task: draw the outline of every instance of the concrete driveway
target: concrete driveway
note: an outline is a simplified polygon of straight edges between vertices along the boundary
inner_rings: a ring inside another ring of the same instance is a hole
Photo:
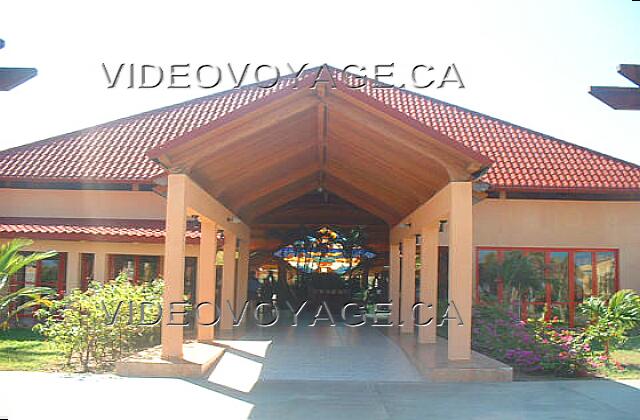
[[[602,380],[556,381],[470,384],[390,383],[331,381],[257,382],[249,389],[242,390],[207,379],[197,380],[134,378],[124,378],[107,375],[71,375],[30,372],[0,372],[0,418],[17,419],[105,419],[124,418],[159,419],[332,419],[467,419],[640,419],[640,380],[623,383]]]

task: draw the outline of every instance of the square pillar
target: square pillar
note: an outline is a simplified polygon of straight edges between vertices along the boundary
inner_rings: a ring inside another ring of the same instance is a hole
[[[406,333],[414,333],[414,317],[412,309],[416,302],[415,296],[416,272],[416,237],[412,236],[402,240],[402,250],[401,301],[401,332]]]
[[[247,300],[248,281],[249,273],[249,238],[239,240],[238,251],[238,266],[236,296],[236,311],[240,314]]]
[[[399,326],[400,318],[400,248],[399,244],[390,244],[389,261],[389,292],[391,304],[391,317],[390,322],[395,326]]]
[[[66,284],[65,288],[67,294],[71,293],[74,289],[79,289],[81,285],[80,272],[80,252],[67,252],[66,269]]]
[[[436,343],[436,337],[438,294],[438,256],[439,234],[439,224],[435,223],[425,227],[421,231],[421,251],[420,259],[421,263],[420,272],[420,284],[419,297],[421,302],[432,307],[421,306],[419,323],[424,323],[430,320],[429,324],[425,326],[420,326],[418,330],[418,342],[423,343]]]
[[[235,298],[236,276],[236,257],[237,235],[229,230],[224,230],[223,262],[223,273],[220,308],[221,322],[220,320],[221,329],[230,331],[233,327],[233,315],[230,310],[229,305],[235,312]]]
[[[452,182],[451,187],[451,197],[449,218],[448,222],[449,234],[449,317],[455,317],[459,319],[448,321],[448,359],[453,360],[468,360],[471,356],[471,334],[473,286],[472,279],[473,266],[472,237],[473,226],[472,213],[472,186],[470,182]]]
[[[92,280],[102,282],[108,281],[107,276],[107,254],[103,252],[96,252],[94,255],[94,264],[92,276]]]
[[[214,337],[214,325],[199,325],[213,323],[216,315],[215,307],[216,297],[216,261],[217,239],[217,227],[215,222],[203,217],[200,222],[201,226],[201,234],[199,250],[196,290],[196,305],[203,303],[198,310],[197,341],[211,341]]]
[[[166,359],[181,359],[183,354],[183,327],[175,324],[181,324],[183,316],[177,315],[171,321],[171,303],[184,301],[185,242],[186,226],[186,187],[187,179],[185,175],[179,174],[171,174],[168,178],[168,184],[165,249],[164,266],[164,282],[162,328],[161,335],[162,357]],[[181,310],[178,305],[176,311]]]

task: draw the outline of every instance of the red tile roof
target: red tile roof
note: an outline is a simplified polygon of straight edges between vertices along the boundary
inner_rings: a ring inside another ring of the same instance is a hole
[[[481,179],[496,189],[506,189],[575,192],[605,192],[640,191],[640,167],[573,144],[441,101],[399,89],[373,89],[371,81],[360,91],[382,106],[398,111],[416,122],[434,130],[493,161],[491,168]],[[252,104],[256,105],[275,93],[292,88],[293,78],[284,78],[272,88],[266,89],[252,85],[159,109],[34,143],[0,152],[0,180],[31,180],[117,182],[147,182],[164,173],[163,169],[148,157],[148,152],[200,127],[230,115]],[[343,77],[338,73],[337,78],[340,84]]]
[[[163,243],[165,234],[165,222],[161,220],[80,219],[32,218],[0,218],[0,237],[26,237],[43,239],[86,240],[103,240],[113,242],[123,241],[130,242],[154,242]],[[187,231],[186,240],[192,242],[199,240],[200,234],[199,229],[191,228]]]

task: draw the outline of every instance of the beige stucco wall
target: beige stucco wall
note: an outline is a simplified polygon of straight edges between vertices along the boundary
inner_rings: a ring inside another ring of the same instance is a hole
[[[474,246],[508,246],[588,248],[615,248],[619,250],[620,267],[620,287],[640,290],[640,202],[613,202],[486,199],[474,206]]]
[[[28,251],[45,251],[54,250],[61,253],[67,253],[66,281],[67,285],[66,289],[71,290],[80,286],[80,253],[91,253],[95,254],[94,266],[96,280],[105,280],[108,275],[107,259],[108,255],[115,254],[157,256],[164,256],[164,244],[150,243],[137,243],[133,242],[129,243],[107,242],[79,241],[36,240],[32,246],[26,249]],[[189,257],[198,257],[198,246],[189,244],[186,247],[185,255]]]
[[[619,250],[621,287],[640,289],[640,202],[611,202],[485,199],[473,206],[474,227],[473,242],[475,246],[549,247],[586,248],[615,248]],[[165,199],[152,192],[110,191],[72,191],[0,189],[0,217],[63,217],[161,219],[165,218]],[[100,259],[102,255],[116,254],[163,255],[163,244],[53,241],[39,241],[35,242],[38,249],[54,249],[60,252],[78,253],[82,252],[93,253]],[[75,267],[69,267],[70,284],[76,282]],[[187,246],[188,256],[197,256],[197,246]],[[447,234],[443,233],[440,240],[441,246],[447,243]]]
[[[10,189],[0,189],[0,217],[50,217],[73,218],[102,218],[125,219],[165,219],[165,199],[154,192],[130,191],[99,191]]]

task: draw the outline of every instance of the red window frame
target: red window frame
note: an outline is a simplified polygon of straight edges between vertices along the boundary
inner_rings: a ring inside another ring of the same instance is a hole
[[[56,290],[59,297],[65,296],[66,288],[66,275],[67,253],[62,252],[57,254],[56,258],[58,259],[58,266],[56,282]],[[42,260],[40,260],[35,262],[36,275],[35,276],[34,286],[39,287],[43,286],[41,277],[42,269]],[[10,281],[9,286],[10,292],[14,292],[25,286],[24,282],[18,284],[16,280],[16,275],[14,275]],[[32,318],[32,313],[19,313],[17,318]],[[38,309],[37,307],[33,307],[34,311]]]
[[[86,253],[82,253],[81,256],[81,291],[86,291],[88,288],[89,282],[94,279],[95,261],[95,254]]]
[[[619,250],[614,248],[578,248],[556,247],[504,247],[480,246],[475,249],[476,268],[475,297],[476,304],[482,304],[480,297],[480,251],[496,251],[498,260],[503,262],[504,252],[513,251],[519,251],[526,255],[531,252],[544,253],[545,265],[550,265],[551,253],[558,252],[567,253],[568,279],[567,301],[551,301],[552,294],[551,283],[546,282],[546,298],[544,302],[538,301],[528,303],[534,304],[542,304],[546,305],[545,320],[551,320],[552,306],[556,304],[568,305],[568,322],[570,327],[575,327],[575,310],[577,306],[575,291],[575,254],[578,252],[586,252],[591,253],[592,263],[591,283],[592,285],[592,295],[598,295],[597,258],[597,253],[604,252],[609,252],[613,253],[615,261],[614,284],[614,291],[620,290],[619,281]],[[503,302],[503,285],[501,279],[496,279],[497,287],[497,297],[499,302]],[[526,304],[521,314],[521,319],[526,320],[528,316]],[[548,275],[545,271],[545,279]]]
[[[127,257],[132,258],[134,263],[133,266],[134,270],[132,280],[134,284],[139,284],[140,280],[140,276],[142,272],[141,267],[141,259],[146,258],[157,258],[157,268],[158,274],[162,275],[163,269],[163,257],[156,255],[141,255],[119,254],[111,254],[108,256],[109,278],[112,279],[119,273],[116,273],[115,261],[116,257]]]

